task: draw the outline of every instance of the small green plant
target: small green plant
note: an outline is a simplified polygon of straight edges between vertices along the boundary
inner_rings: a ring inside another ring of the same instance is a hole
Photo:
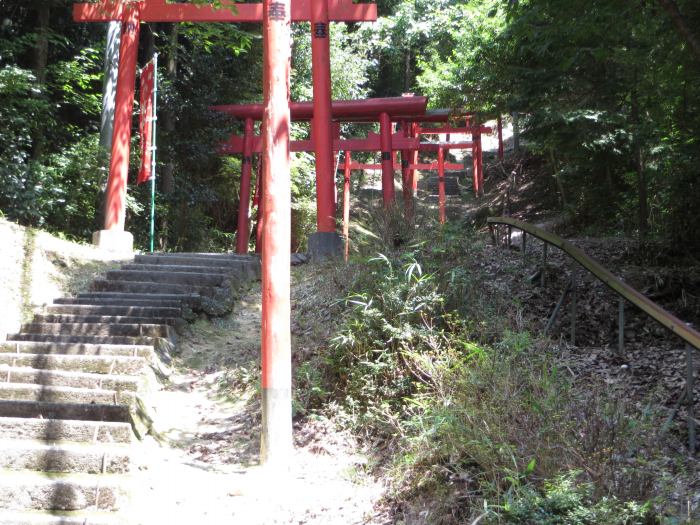
[[[623,502],[614,497],[605,497],[596,501],[593,496],[594,488],[591,484],[580,481],[581,472],[573,471],[544,483],[541,492],[526,486],[512,502],[506,504],[500,517],[500,522],[516,525],[645,525],[657,522],[651,517],[650,503]]]

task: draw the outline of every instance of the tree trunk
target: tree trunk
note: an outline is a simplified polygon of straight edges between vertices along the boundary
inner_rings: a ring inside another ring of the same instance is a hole
[[[646,238],[648,231],[648,195],[641,135],[641,126],[639,104],[637,92],[633,90],[631,94],[631,117],[634,128],[633,145],[634,164],[637,172],[638,190],[638,221],[639,237],[640,241]]]
[[[409,93],[411,89],[411,47],[405,49],[404,58],[404,88],[403,93]]]
[[[517,154],[520,149],[520,137],[519,114],[515,110],[512,114],[513,141],[513,152]]]
[[[675,0],[657,0],[660,5],[666,10],[676,28],[676,30],[686,41],[698,60],[700,60],[700,41],[697,36],[693,33],[682,14]]]
[[[104,151],[106,163],[100,177],[97,196],[97,211],[95,219],[95,227],[99,230],[104,225],[106,199],[105,198],[111,154],[115,108],[116,89],[119,66],[119,49],[121,37],[121,21],[113,21],[108,24],[103,69],[104,74],[101,118],[100,129],[100,144]]]
[[[46,83],[46,73],[48,60],[49,44],[48,38],[50,18],[50,6],[48,2],[44,1],[36,3],[37,15],[37,41],[34,49],[33,64],[33,69],[37,82],[41,87]],[[45,141],[43,125],[38,124],[32,147],[32,159],[37,160],[43,155]],[[42,91],[40,97],[44,96]]]
[[[176,81],[177,77],[178,47],[178,24],[171,24],[169,32],[169,40],[167,52],[166,69],[166,77],[171,85]],[[163,194],[169,194],[173,192],[175,187],[174,168],[174,164],[171,157],[163,167],[161,182],[161,190]],[[162,111],[163,127],[166,136],[171,140],[176,127],[176,122],[175,115],[172,109],[166,106]],[[169,226],[168,215],[164,215],[161,221],[161,228],[160,247],[164,250],[168,248]],[[169,151],[164,149],[167,153],[171,156],[172,147]]]

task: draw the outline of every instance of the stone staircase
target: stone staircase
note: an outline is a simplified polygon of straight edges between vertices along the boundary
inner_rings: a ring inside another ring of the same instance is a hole
[[[144,396],[167,365],[170,350],[176,345],[177,329],[200,312],[218,316],[231,310],[236,283],[260,277],[259,261],[253,257],[224,254],[192,254],[137,255],[133,264],[127,264],[94,281],[91,292],[57,300],[0,345],[0,525],[110,525],[128,522],[131,457],[139,436],[148,431],[150,422]]]

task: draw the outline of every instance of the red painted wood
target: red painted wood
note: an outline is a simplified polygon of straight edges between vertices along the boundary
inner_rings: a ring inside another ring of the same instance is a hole
[[[104,230],[124,230],[125,222],[127,182],[128,175],[132,118],[134,101],[136,68],[138,56],[138,42],[140,29],[139,4],[131,4],[121,12],[122,20],[119,66],[115,104],[114,126],[110,167],[106,192]]]
[[[387,97],[361,100],[337,100],[331,102],[332,118],[344,121],[350,121],[355,118],[370,119],[374,122],[378,121],[381,113],[387,113],[391,116],[407,113],[411,113],[413,118],[426,112],[427,97]],[[262,104],[242,104],[240,105],[219,105],[210,107],[211,110],[225,113],[240,119],[251,118],[259,121],[262,117]],[[312,120],[314,107],[312,102],[292,102],[290,108],[292,119],[296,121]]]
[[[442,147],[438,149],[438,181],[439,215],[440,224],[446,223],[446,203],[445,180],[445,171],[444,150]]]
[[[264,82],[263,155],[262,198],[263,206],[261,267],[262,271],[261,289],[262,304],[261,355],[263,402],[262,407],[262,437],[261,454],[263,463],[283,464],[289,461],[292,449],[290,280],[291,197],[289,134],[290,129],[289,92],[291,53],[291,37],[290,0],[264,0],[265,9],[263,25]]]
[[[246,119],[245,125],[244,146],[243,159],[241,173],[241,177],[239,205],[237,227],[237,242],[236,249],[237,253],[242,254],[247,253],[250,227],[249,227],[251,175],[252,169],[252,157],[253,153],[252,149],[254,132],[252,119]]]
[[[313,108],[312,139],[314,143],[315,155],[317,210],[317,232],[336,232],[335,213],[335,170],[333,154],[333,130],[332,126],[330,57],[328,0],[311,0],[311,25],[313,96]]]
[[[380,149],[382,157],[381,163],[382,167],[382,184],[383,202],[385,207],[389,207],[394,202],[394,168],[391,153],[393,148],[392,141],[392,126],[389,114],[385,112],[380,114]]]
[[[146,0],[142,5],[142,20],[146,22],[241,22],[261,23],[263,18],[263,3],[240,3],[223,0],[224,7],[220,9],[207,5],[199,6],[191,4],[169,4],[164,0]],[[73,16],[75,21],[84,22],[106,22],[112,20],[121,20],[124,7],[122,1],[104,0],[96,3],[78,3],[73,5]],[[329,20],[334,21],[356,22],[365,21],[374,21],[378,18],[376,4],[355,4],[350,0],[328,0]],[[311,21],[311,0],[293,0],[291,7],[291,17],[294,22]],[[235,11],[230,10],[232,3],[235,7]]]
[[[347,262],[349,258],[349,231],[350,209],[350,190],[352,157],[349,151],[345,152],[344,173],[343,209],[343,235],[345,243],[344,254],[345,261]]]

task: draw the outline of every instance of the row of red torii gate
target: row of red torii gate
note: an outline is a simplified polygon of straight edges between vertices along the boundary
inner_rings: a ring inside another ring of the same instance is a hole
[[[350,0],[291,0],[289,14],[292,22],[310,21],[312,44],[313,102],[290,103],[291,119],[312,122],[310,139],[290,142],[290,152],[311,151],[315,153],[317,211],[317,232],[309,240],[309,248],[319,257],[339,254],[342,240],[337,234],[336,211],[335,157],[338,151],[345,152],[344,233],[347,237],[349,179],[351,170],[381,169],[384,206],[394,203],[394,173],[400,169],[405,210],[411,210],[416,187],[415,170],[436,170],[438,174],[440,220],[445,221],[445,170],[464,169],[463,165],[445,162],[445,153],[453,149],[472,150],[473,187],[478,196],[483,190],[483,172],[481,135],[492,131],[474,120],[474,116],[466,111],[428,110],[426,97],[408,96],[349,101],[331,101],[329,22],[356,22],[377,20],[376,4],[357,4]],[[124,229],[129,154],[140,26],[141,22],[234,22],[263,23],[263,4],[223,1],[221,6],[168,3],[164,0],[101,0],[94,3],[74,4],[74,20],[95,22],[122,21],[110,170],[106,192],[104,229],[93,234],[93,243],[111,249],[130,249],[134,238]],[[248,249],[249,216],[252,156],[262,151],[262,138],[254,134],[255,123],[263,120],[263,104],[217,106],[212,108],[245,121],[244,136],[233,136],[219,150],[221,154],[238,154],[243,155],[236,252],[245,254]],[[340,138],[340,122],[379,123],[379,134],[371,132],[364,138]],[[352,152],[376,152],[381,154],[381,164],[363,164],[352,161]],[[471,140],[422,140],[429,135],[471,136]],[[419,163],[420,152],[437,153],[437,162]],[[275,1],[269,3],[270,18],[275,16]],[[499,154],[502,155],[502,138],[499,118]],[[401,165],[397,161],[397,152],[401,152]]]

